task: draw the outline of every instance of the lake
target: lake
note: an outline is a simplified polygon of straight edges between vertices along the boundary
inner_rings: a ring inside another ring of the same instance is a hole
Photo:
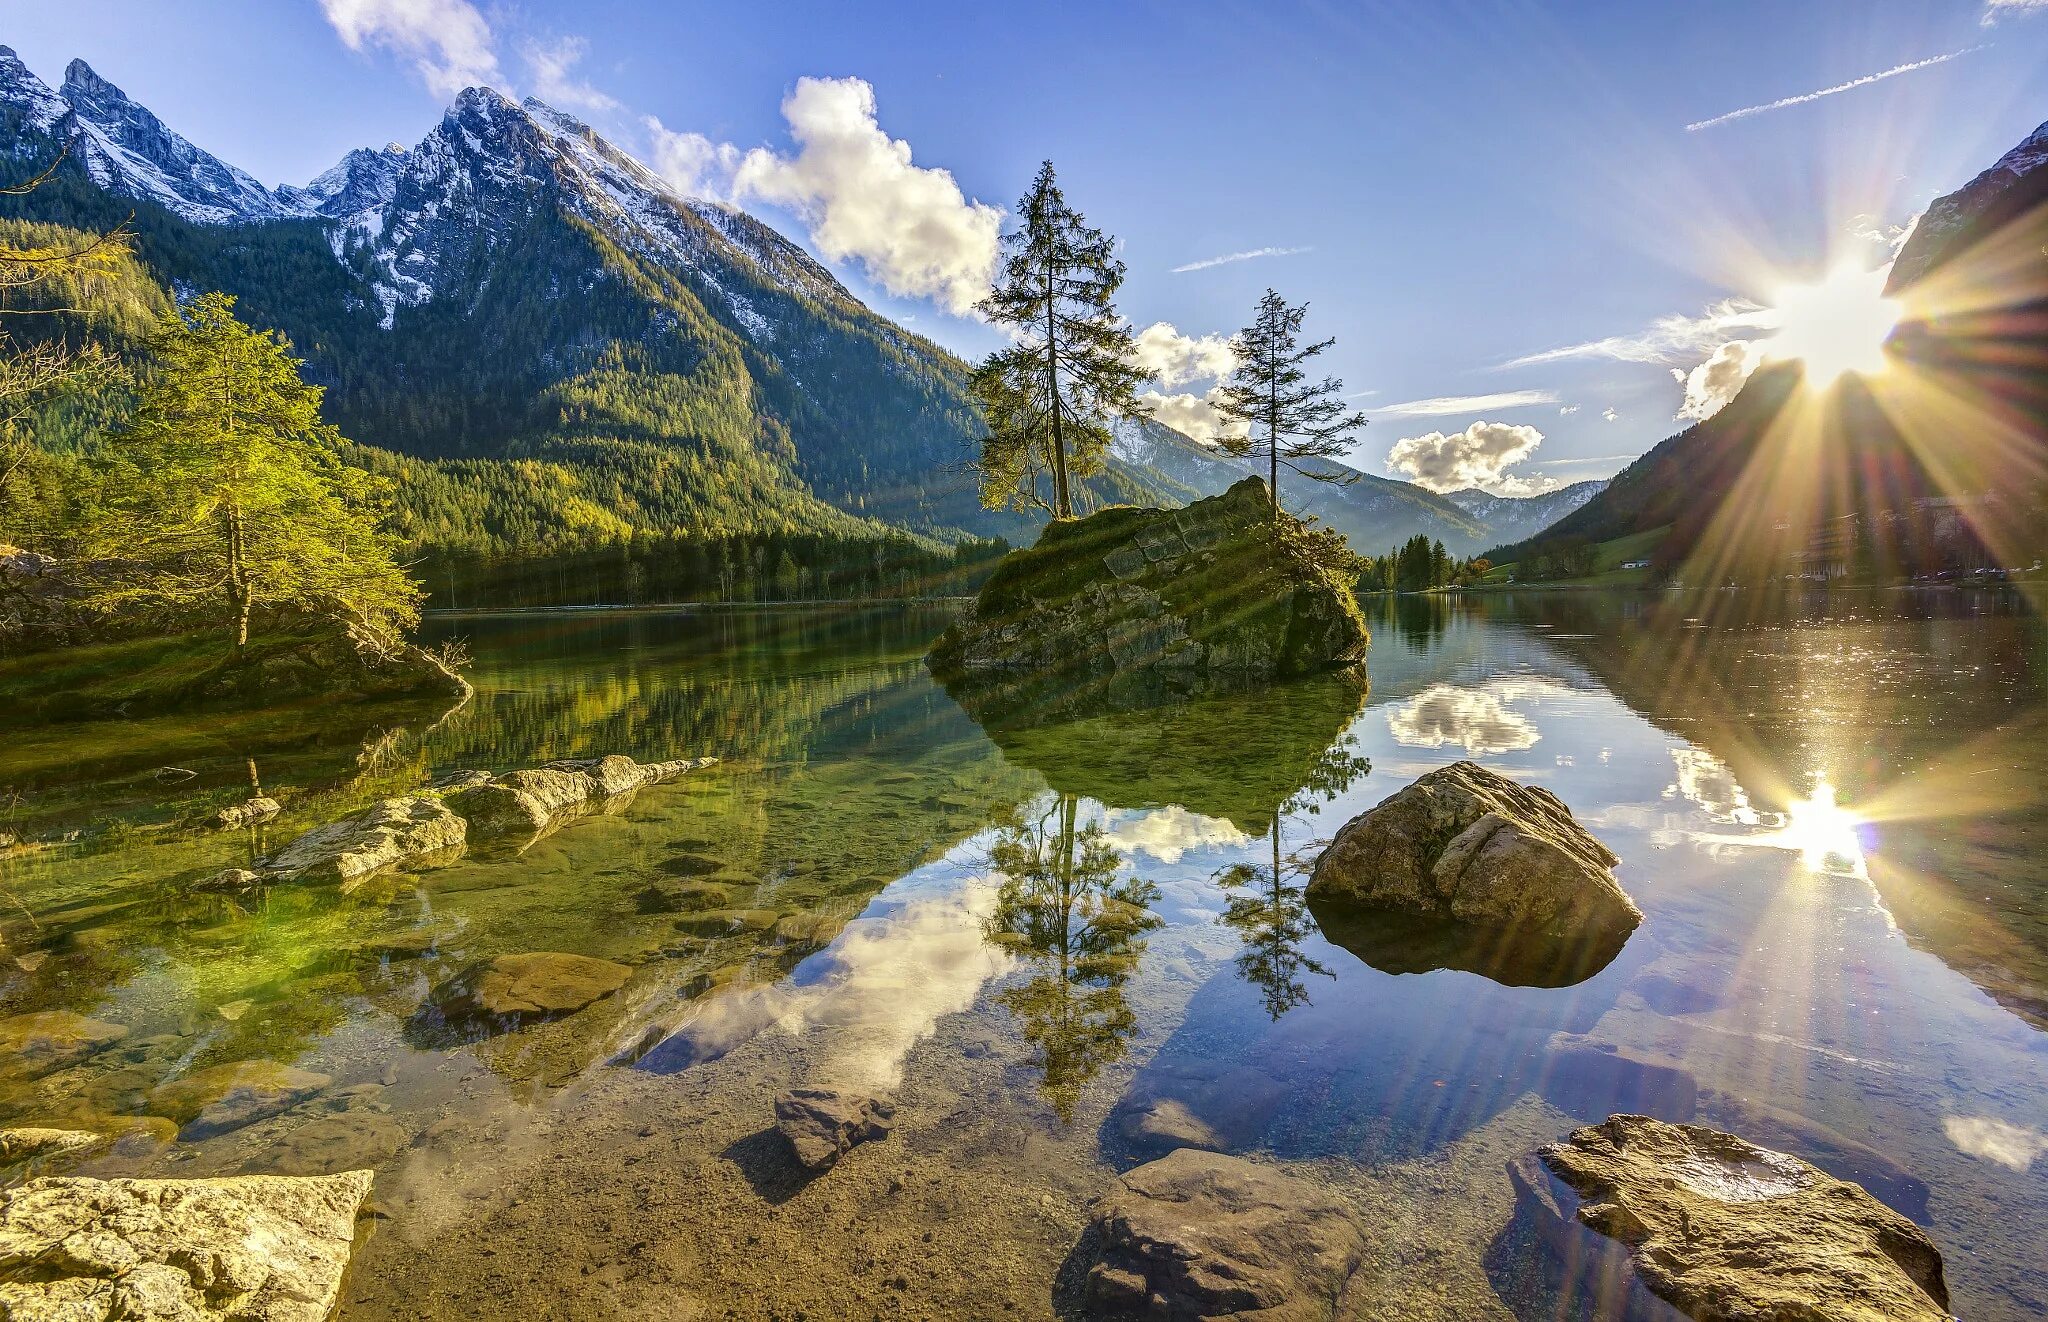
[[[1504,1162],[1616,1108],[1693,1118],[1854,1170],[1940,1244],[1959,1316],[2003,1320],[2048,1315],[2048,811],[2048,636],[2007,598],[1958,592],[1840,594],[1746,617],[1741,597],[1563,593],[1373,602],[1369,687],[1338,679],[1129,705],[1082,695],[957,702],[921,666],[946,609],[571,612],[434,619],[473,651],[476,699],[453,714],[320,708],[250,717],[168,717],[10,732],[0,752],[1,831],[78,839],[0,855],[0,1017],[64,1009],[126,1031],[103,1050],[53,1070],[0,1063],[0,1118],[24,1124],[165,1113],[168,1082],[238,1060],[293,1066],[292,1106],[198,1138],[152,1122],[85,1173],[184,1176],[375,1167],[377,1178],[341,1317],[959,1318],[1071,1316],[1083,1228],[1117,1173],[1187,1140],[1279,1162],[1357,1207],[1369,1245],[1345,1317],[1571,1317],[1514,1213]],[[1305,866],[1341,824],[1434,767],[1467,758],[1555,792],[1622,858],[1616,873],[1647,919],[1612,959],[1575,982],[1494,963],[1304,905]],[[611,753],[723,760],[530,844],[356,887],[285,885],[240,898],[190,888],[360,804],[451,772]],[[432,990],[480,959],[529,950],[596,956],[632,967],[624,987],[565,1019],[482,1036],[445,1033],[426,1008]],[[775,1092],[806,1082],[891,1093],[897,1129],[814,1181],[802,1179],[768,1129]],[[287,812],[250,831],[154,830],[248,795],[253,777]]]

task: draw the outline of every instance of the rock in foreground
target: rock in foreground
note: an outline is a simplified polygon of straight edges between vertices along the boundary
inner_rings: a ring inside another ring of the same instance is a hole
[[[882,1099],[827,1089],[799,1088],[779,1094],[773,1103],[777,1130],[786,1139],[797,1162],[814,1172],[828,1169],[856,1145],[887,1137],[893,1126],[894,1107]]]
[[[141,1322],[321,1322],[333,1309],[351,1249],[356,1212],[371,1187],[371,1172],[359,1171],[320,1178],[246,1177],[210,1180],[113,1180],[49,1177],[0,1193],[0,1317],[73,1320],[126,1319]]]
[[[1694,1319],[1811,1319],[1815,1322],[1946,1322],[1948,1299],[1939,1250],[1919,1228],[1856,1185],[1835,1179],[1805,1162],[1705,1127],[1668,1124],[1640,1116],[1618,1115],[1508,1165],[1518,1197],[1546,1244],[1600,1294],[1601,1315],[1657,1315],[1657,1300]]]
[[[1471,762],[1462,761],[1427,774],[1344,826],[1316,863],[1307,892],[1312,901],[1356,904],[1565,941],[1634,930],[1643,916],[1611,874],[1617,857],[1580,825],[1561,801],[1542,788],[1527,787]]]
[[[930,653],[931,669],[942,677],[1007,672],[1083,677],[1146,672],[1185,676],[1224,675],[1260,680],[1338,669],[1362,659],[1369,637],[1347,582],[1315,561],[1316,536],[1289,517],[1285,536],[1275,539],[1264,483],[1248,478],[1221,495],[1175,510],[1120,507],[1048,526],[1035,545],[1006,557],[984,586],[970,614],[947,630]]]
[[[1108,1315],[1186,1320],[1251,1315],[1272,1322],[1332,1318],[1340,1291],[1364,1254],[1365,1241],[1348,1208],[1328,1193],[1275,1169],[1223,1154],[1184,1149],[1127,1172],[1096,1215],[1101,1255],[1087,1275],[1090,1307]]]

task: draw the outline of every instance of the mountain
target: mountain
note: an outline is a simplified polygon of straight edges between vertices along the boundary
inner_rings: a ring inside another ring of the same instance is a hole
[[[1848,376],[1823,394],[1804,390],[1799,362],[1769,364],[1755,372],[1735,399],[1714,416],[1667,439],[1615,477],[1604,491],[1538,535],[1489,552],[1497,563],[1515,562],[1536,577],[1581,572],[1586,547],[1637,534],[1661,533],[1653,558],[1659,570],[1676,569],[1697,552],[1711,553],[1699,574],[1778,578],[1793,572],[1833,577],[1864,564],[1880,574],[2024,566],[2048,553],[2048,295],[2048,123],[1985,172],[1929,206],[1895,260],[1886,288],[1907,310],[1890,343],[1891,368],[1872,381]]]
[[[25,196],[0,198],[0,215],[101,231],[131,216],[141,265],[163,289],[226,289],[247,321],[284,331],[327,393],[328,416],[399,480],[402,527],[422,547],[464,546],[476,555],[551,554],[658,535],[739,535],[778,530],[839,538],[907,533],[943,544],[978,535],[1029,539],[1039,519],[981,508],[967,464],[979,429],[963,361],[871,310],[798,246],[742,210],[678,192],[585,124],[535,99],[518,104],[488,88],[466,89],[417,145],[356,149],[307,184],[271,189],[194,145],[79,60],[53,90],[0,46],[0,153],[15,178],[69,153],[53,180]],[[1180,503],[1219,492],[1246,471],[1159,424],[1144,423],[1084,488],[1083,503]],[[1312,511],[1374,553],[1422,530],[1464,551],[1487,540],[1485,525],[1421,488],[1363,476],[1353,488],[1303,493]]]
[[[1583,506],[1608,487],[1607,479],[1580,481],[1545,493],[1519,497],[1498,496],[1473,488],[1445,493],[1445,499],[1485,525],[1494,544],[1506,540],[1517,540],[1535,535]]]
[[[1343,534],[1360,554],[1382,554],[1419,533],[1441,541],[1453,555],[1469,555],[1500,536],[1499,532],[1449,499],[1415,485],[1369,475],[1333,461],[1318,460],[1306,465],[1335,476],[1338,481],[1318,481],[1282,471],[1281,493],[1288,510],[1314,518]],[[1188,492],[1187,499],[1218,495],[1246,476],[1266,477],[1267,467],[1256,460],[1237,458],[1196,442],[1157,422],[1146,420],[1119,425],[1113,447],[1116,456],[1131,467]]]

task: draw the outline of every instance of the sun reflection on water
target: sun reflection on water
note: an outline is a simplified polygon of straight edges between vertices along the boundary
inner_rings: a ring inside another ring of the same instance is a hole
[[[1838,802],[1837,790],[1824,771],[1814,773],[1811,793],[1788,803],[1782,826],[1756,839],[1755,843],[1797,851],[1809,872],[1868,878],[1862,833],[1870,825],[1867,818]]]

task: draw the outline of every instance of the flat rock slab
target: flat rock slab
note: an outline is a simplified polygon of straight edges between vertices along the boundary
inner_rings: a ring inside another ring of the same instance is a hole
[[[213,1322],[322,1322],[333,1309],[351,1249],[356,1213],[371,1186],[371,1172],[357,1171],[320,1178],[250,1176],[210,1180],[112,1180],[49,1177],[0,1193],[0,1317],[75,1322]]]
[[[1265,1322],[1332,1319],[1340,1292],[1363,1255],[1366,1241],[1351,1209],[1328,1192],[1277,1169],[1225,1154],[1184,1149],[1129,1171],[1095,1215],[1100,1257],[1089,1270],[1086,1287],[1090,1306],[1102,1315],[1168,1319],[1255,1318]]]
[[[627,756],[614,754],[592,759],[565,760],[452,786],[446,798],[452,809],[466,819],[472,832],[479,837],[538,836],[577,816],[599,810],[647,785],[661,783],[717,761],[711,757],[640,763]]]
[[[112,1145],[113,1139],[109,1136],[89,1131],[31,1127],[0,1128],[0,1167],[27,1161],[43,1161],[82,1157]]]
[[[1613,1315],[1656,1315],[1653,1309],[1620,1296],[1645,1294],[1684,1317],[1732,1322],[1946,1322],[1950,1315],[1940,1252],[1922,1230],[1857,1185],[1841,1181],[1799,1159],[1713,1129],[1619,1114],[1508,1165],[1520,1202],[1546,1243],[1567,1263],[1590,1267],[1618,1293],[1605,1304]]]
[[[1643,915],[1611,874],[1618,858],[1580,825],[1560,799],[1540,787],[1528,787],[1466,760],[1427,774],[1345,825],[1316,863],[1307,891],[1311,901],[1351,903],[1562,940],[1635,929]]]
[[[317,1094],[331,1083],[330,1076],[266,1060],[249,1060],[207,1068],[161,1085],[149,1094],[151,1110],[182,1122],[181,1137],[195,1142],[286,1111]]]
[[[605,960],[561,952],[531,952],[502,955],[468,968],[433,990],[421,1011],[418,1026],[430,1036],[439,1031],[467,1034],[506,1031],[524,1024],[564,1017],[616,992],[633,975],[631,967]]]
[[[0,1019],[0,1076],[35,1077],[64,1068],[110,1047],[128,1035],[128,1028],[66,1011],[44,1011]]]
[[[784,1137],[798,1163],[818,1172],[830,1168],[856,1145],[887,1137],[893,1126],[894,1106],[881,1098],[827,1089],[805,1088],[781,1092],[774,1101],[775,1128]]]
[[[451,860],[463,849],[467,836],[467,824],[436,795],[424,794],[387,798],[362,811],[309,831],[258,865],[264,871],[282,876],[341,881],[345,885],[373,873],[402,864],[425,866]]]

